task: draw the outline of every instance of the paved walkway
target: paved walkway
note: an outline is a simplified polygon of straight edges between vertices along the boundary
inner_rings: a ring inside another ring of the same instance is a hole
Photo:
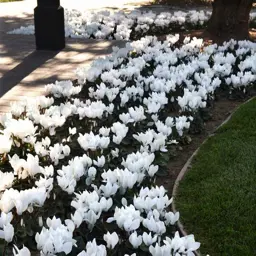
[[[25,99],[23,98],[38,96],[44,94],[44,87],[46,84],[53,83],[57,80],[74,80],[76,77],[74,72],[79,65],[87,66],[96,58],[111,53],[112,47],[117,46],[122,47],[126,43],[123,41],[112,41],[82,40],[67,39],[67,44],[65,49],[59,52],[53,51],[35,51],[34,36],[7,35],[1,39],[0,48],[1,55],[0,62],[0,95],[4,95],[0,99],[0,113],[8,112],[9,108],[10,102]]]

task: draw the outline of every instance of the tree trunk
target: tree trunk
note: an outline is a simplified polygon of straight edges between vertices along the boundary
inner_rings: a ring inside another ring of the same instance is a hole
[[[213,38],[218,38],[222,41],[229,40],[232,38],[239,40],[249,39],[249,18],[251,7],[252,9],[253,0],[214,0],[212,4],[213,10],[212,15],[209,21],[208,26],[206,30]]]

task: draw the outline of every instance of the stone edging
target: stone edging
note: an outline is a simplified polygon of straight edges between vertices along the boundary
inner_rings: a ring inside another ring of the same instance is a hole
[[[180,182],[191,167],[191,163],[194,157],[195,157],[202,146],[203,145],[207,142],[209,138],[216,135],[216,131],[224,125],[230,120],[234,113],[236,113],[239,108],[244,105],[251,101],[251,100],[256,99],[256,96],[254,96],[237,107],[236,107],[228,117],[214,130],[212,134],[208,135],[207,137],[202,143],[194,152],[187,161],[181,170],[178,176],[175,181],[172,192],[172,196],[173,200],[172,205],[172,210],[174,213],[178,211],[177,210],[175,203],[175,197],[176,197],[179,185]],[[179,230],[183,236],[187,236],[188,235],[183,225],[180,220],[178,220],[177,225]],[[194,252],[196,256],[201,256],[201,254],[199,251],[195,251],[197,252]]]

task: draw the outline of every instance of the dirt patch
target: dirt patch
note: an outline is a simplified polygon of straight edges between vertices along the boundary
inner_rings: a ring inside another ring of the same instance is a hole
[[[250,98],[256,95],[255,89],[248,96],[242,99],[236,100],[230,100],[226,98],[220,98],[215,102],[211,112],[211,116],[210,120],[204,123],[204,130],[200,134],[192,135],[194,134],[189,134],[192,140],[190,144],[184,145],[180,147],[179,151],[177,151],[177,155],[171,159],[168,165],[168,175],[164,177],[157,177],[157,185],[162,185],[171,193],[176,179],[184,165],[194,152],[203,142],[209,135],[213,134],[216,130],[230,115],[237,107],[246,101]]]

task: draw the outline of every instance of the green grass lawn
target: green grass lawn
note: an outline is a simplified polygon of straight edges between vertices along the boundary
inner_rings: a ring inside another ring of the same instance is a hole
[[[243,106],[236,112],[228,123],[218,130],[217,135],[209,139],[202,147],[192,163],[192,167],[181,182],[176,200],[177,208],[181,214],[181,220],[188,232],[194,234],[197,241],[202,242],[200,251],[202,255],[219,256],[249,256],[256,255],[256,145],[256,98]]]
[[[9,2],[20,1],[24,1],[22,0],[0,0],[0,3],[5,2]]]

